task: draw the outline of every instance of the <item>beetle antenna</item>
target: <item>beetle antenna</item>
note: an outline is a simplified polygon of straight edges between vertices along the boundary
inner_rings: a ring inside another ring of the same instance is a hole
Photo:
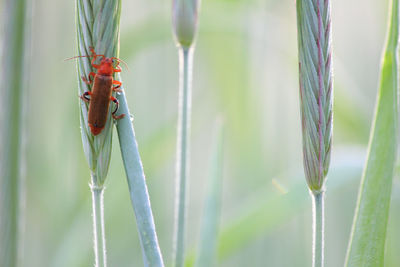
[[[87,55],[85,56],[75,56],[70,58],[64,59],[64,61],[73,60],[71,59],[86,57],[91,57]]]
[[[119,62],[122,62],[124,64],[128,71],[130,71],[130,70],[126,62],[121,59],[114,57],[111,59],[115,59]]]

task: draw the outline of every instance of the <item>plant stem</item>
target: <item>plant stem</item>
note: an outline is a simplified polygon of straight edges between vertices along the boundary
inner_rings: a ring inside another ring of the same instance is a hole
[[[313,262],[312,267],[324,267],[324,192],[312,192],[311,195],[312,195],[313,219]]]
[[[107,267],[106,258],[106,243],[105,238],[104,215],[104,198],[103,200],[104,192],[104,186],[97,186],[93,184],[91,186],[92,198],[93,220],[94,241],[95,263],[96,267]]]
[[[163,267],[164,265],[158,242],[150,201],[144,174],[143,167],[139,153],[134,130],[132,123],[128,118],[120,119],[117,123],[117,128],[121,152],[122,156],[128,183],[132,205],[134,209],[144,260],[144,265],[154,267]],[[131,114],[129,110],[124,91],[121,94],[117,95],[119,102],[120,112],[127,115]]]
[[[1,77],[3,82],[0,87],[1,96],[0,141],[0,266],[11,266],[13,267],[21,265],[21,251],[22,247],[20,226],[24,225],[22,221],[21,202],[23,199],[23,182],[21,172],[21,150],[23,107],[22,103],[26,78],[24,68],[26,33],[25,29],[26,25],[25,14],[27,5],[25,0],[9,0],[5,2],[2,21],[5,29],[5,33],[2,39],[3,43]]]
[[[186,224],[185,226],[186,212],[187,196],[186,192],[188,187],[188,181],[189,143],[188,139],[190,131],[191,97],[192,56],[193,54],[191,48],[187,48],[179,47],[179,103],[178,126],[177,149],[177,167],[176,193],[175,228],[174,251],[174,261],[176,267],[182,267],[184,262],[185,234]]]

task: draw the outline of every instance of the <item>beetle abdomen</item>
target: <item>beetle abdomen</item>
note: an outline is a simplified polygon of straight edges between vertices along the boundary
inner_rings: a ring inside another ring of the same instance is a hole
[[[100,134],[100,132],[104,129],[104,125],[103,127],[97,127],[89,123],[89,126],[91,130],[91,133],[95,136],[99,134]]]
[[[91,129],[92,135],[97,135],[101,132],[105,125],[107,120],[111,94],[112,92],[112,88],[113,76],[97,75],[95,77],[90,100],[88,116],[88,123]]]

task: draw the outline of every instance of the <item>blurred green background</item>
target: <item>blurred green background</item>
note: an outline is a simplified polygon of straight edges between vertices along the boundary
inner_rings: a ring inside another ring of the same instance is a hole
[[[214,137],[215,121],[218,115],[224,117],[226,133],[221,223],[218,254],[218,266],[311,266],[311,201],[303,174],[299,107],[295,0],[203,0],[200,16],[200,25],[194,61],[190,197],[187,234],[188,253],[193,256],[197,249]],[[24,239],[25,244],[23,266],[36,267],[93,266],[91,202],[89,186],[89,172],[82,148],[79,126],[77,76],[74,61],[63,62],[63,59],[76,55],[75,10],[74,1],[34,0],[29,26],[32,44],[28,63],[30,84],[26,96],[25,172],[26,176],[26,223]],[[334,110],[334,142],[326,198],[326,267],[343,266],[365,156],[377,88],[380,58],[386,30],[388,0],[337,0],[332,2],[335,91]],[[170,27],[171,1],[122,1],[120,57],[128,63],[130,71],[124,70],[122,76],[134,123],[145,171],[161,249],[167,264],[172,258],[172,237],[173,231],[176,129],[178,80],[178,58]],[[109,266],[142,266],[142,256],[117,139],[115,131],[113,153],[105,197],[105,217]],[[394,183],[386,251],[386,266],[400,266],[400,195],[399,180],[396,176]]]

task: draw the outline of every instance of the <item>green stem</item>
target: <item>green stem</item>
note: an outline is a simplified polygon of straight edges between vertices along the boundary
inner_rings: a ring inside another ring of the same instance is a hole
[[[144,260],[144,265],[154,267],[163,267],[164,265],[158,242],[151,206],[144,173],[133,126],[129,118],[120,119],[117,123],[117,128],[121,152],[122,156],[128,183],[132,205],[134,209]],[[123,92],[117,96],[119,101],[120,109],[121,114],[131,114],[129,110],[124,92]]]
[[[185,226],[186,213],[187,197],[188,177],[189,147],[190,120],[191,108],[191,93],[192,57],[193,53],[191,48],[185,48],[181,47],[179,50],[179,105],[178,124],[177,147],[177,159],[176,202],[175,225],[174,254],[175,267],[182,267],[184,263],[185,234],[186,224]]]
[[[94,241],[95,263],[95,267],[107,267],[106,252],[105,229],[104,224],[104,186],[97,186],[93,184],[91,186],[92,198],[93,220]],[[92,177],[92,181],[94,180]]]
[[[324,192],[312,192],[313,220],[313,262],[312,267],[324,267]]]
[[[24,51],[26,39],[25,28],[26,0],[7,0],[4,5],[2,25],[5,25],[5,33],[3,37],[2,66],[1,76],[3,82],[0,89],[2,94],[1,99],[1,105],[2,111],[0,115],[0,181],[0,266],[18,266],[20,262],[21,247],[19,226],[22,226],[21,217],[20,204],[23,193],[23,183],[21,173],[21,160],[22,112],[23,108],[22,103],[25,76],[24,67]]]

